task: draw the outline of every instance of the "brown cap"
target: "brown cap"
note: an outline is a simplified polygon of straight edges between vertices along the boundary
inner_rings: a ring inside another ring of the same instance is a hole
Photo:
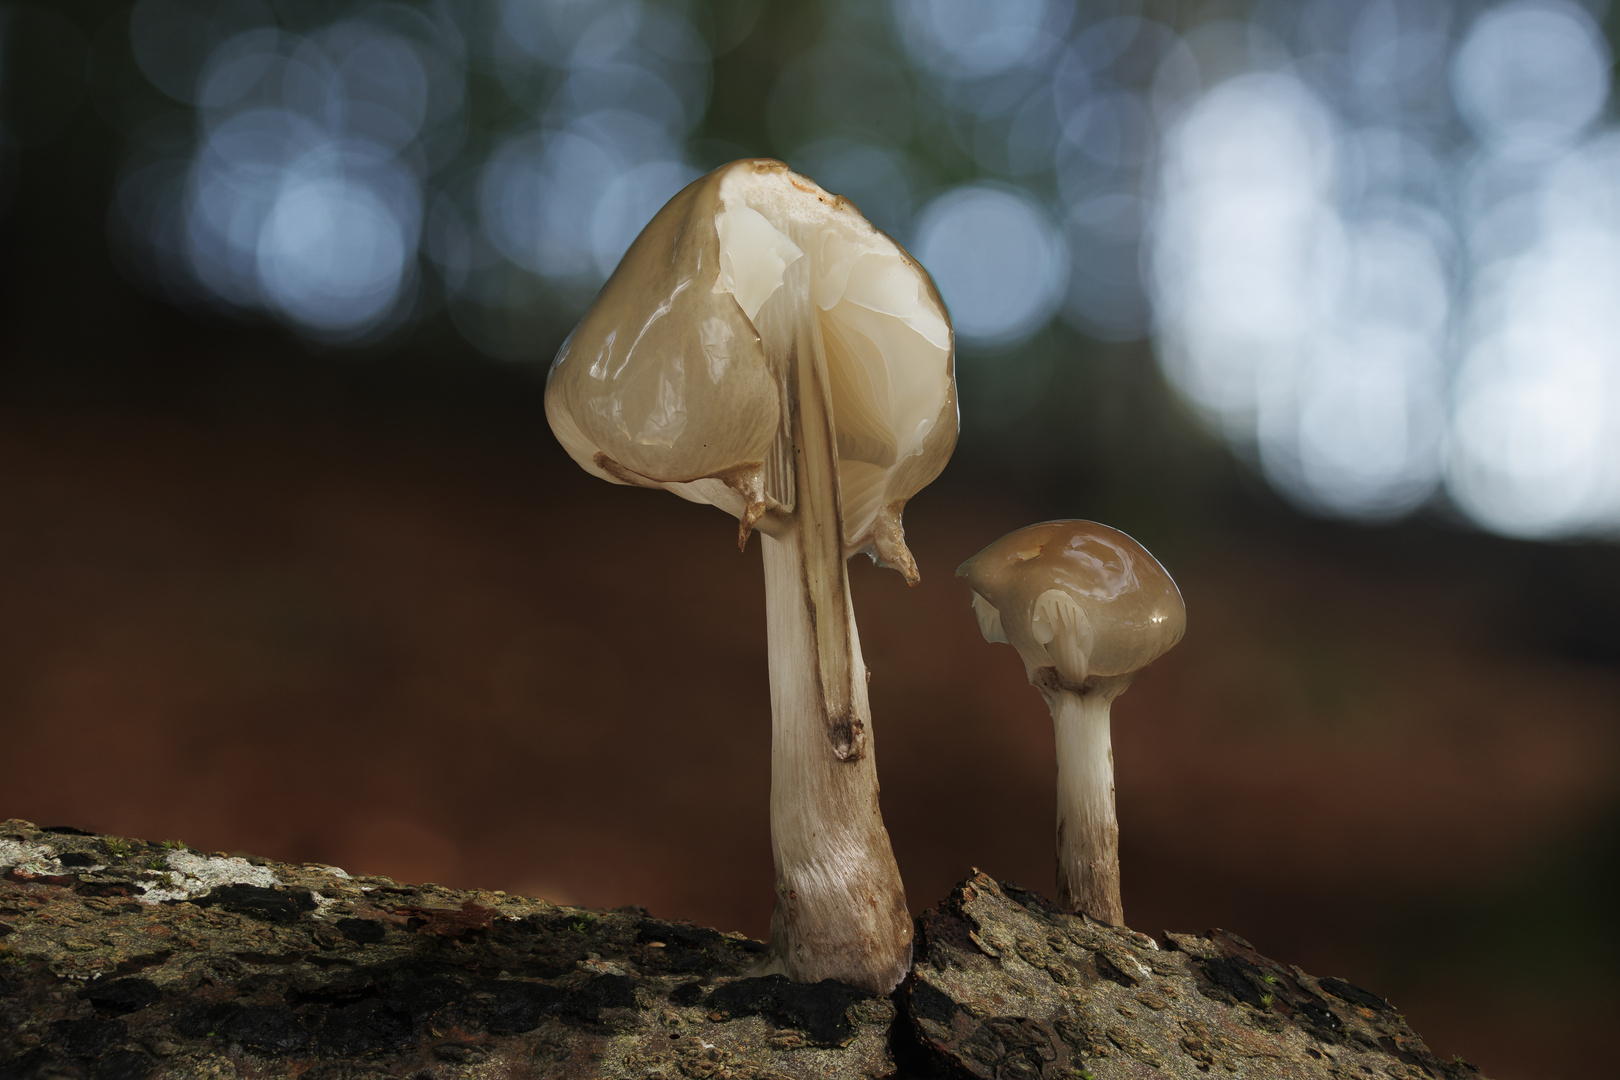
[[[809,292],[798,307],[815,326],[804,328],[825,358],[838,465],[846,553],[899,547],[899,513],[908,499],[938,475],[951,454],[957,431],[952,334],[946,312],[929,276],[900,246],[869,223],[853,205],[771,159],[734,161],[693,182],[658,212],[631,247],[553,363],[546,392],[546,414],[559,441],[585,470],[619,483],[666,488],[693,501],[712,503],[741,519],[743,537],[772,500],[789,507],[792,493],[773,487],[771,461],[793,458],[781,439],[782,402],[789,391],[769,357],[761,330],[785,299],[787,278]]]
[[[1153,556],[1131,537],[1110,527],[1086,520],[1060,520],[1031,525],[1006,535],[963,563],[956,573],[972,587],[974,607],[986,640],[1012,643],[1023,659],[1033,683],[1042,669],[1054,669],[1066,689],[1079,690],[1088,680],[1129,676],[1165,653],[1182,637],[1185,629],[1185,607],[1174,581]]]

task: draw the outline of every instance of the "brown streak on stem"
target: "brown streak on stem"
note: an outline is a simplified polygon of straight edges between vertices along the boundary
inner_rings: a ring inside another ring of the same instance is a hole
[[[795,408],[791,413],[795,454],[795,487],[800,500],[801,539],[807,554],[801,565],[801,586],[817,649],[815,672],[816,691],[827,727],[827,735],[838,761],[858,762],[866,753],[866,725],[855,713],[850,656],[848,595],[843,572],[842,517],[833,426],[824,369],[811,358],[801,355],[797,344],[787,358]]]

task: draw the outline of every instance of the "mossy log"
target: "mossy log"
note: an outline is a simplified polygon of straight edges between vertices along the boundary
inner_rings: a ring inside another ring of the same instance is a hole
[[[919,920],[915,968],[894,995],[882,997],[833,982],[803,985],[754,974],[767,947],[741,935],[657,919],[640,909],[591,911],[488,891],[407,885],[318,865],[294,865],[11,821],[0,823],[0,1080],[161,1080],[185,1078],[626,1078],[778,1080],[782,1078],[973,1077],[988,1080],[1139,1077],[1467,1078],[1480,1075],[1464,1062],[1440,1063],[1384,999],[1341,980],[1317,978],[1267,959],[1233,934],[1163,935],[1163,941],[1060,912],[1034,893],[977,873]]]

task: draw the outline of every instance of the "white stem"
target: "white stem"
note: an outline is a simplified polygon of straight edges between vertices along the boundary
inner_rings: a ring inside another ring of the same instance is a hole
[[[1054,722],[1058,768],[1057,785],[1057,875],[1059,904],[1066,910],[1082,912],[1107,923],[1123,926],[1113,762],[1110,727],[1110,706],[1113,695],[1097,691],[1080,694],[1062,688],[1049,697]]]
[[[817,675],[815,625],[821,612],[806,608],[801,547],[790,538],[765,537],[764,542],[773,727],[772,746],[771,827],[777,894],[771,928],[774,968],[803,983],[832,978],[885,994],[904,977],[910,963],[912,926],[898,870],[881,817],[863,666],[842,573],[843,612],[828,612],[847,619],[850,668],[864,675],[852,682],[849,720],[865,729],[864,754],[841,759],[830,733],[843,720],[829,715]]]
[[[890,991],[910,969],[912,926],[899,873],[881,817],[866,681],[847,580],[830,398],[818,327],[803,260],[791,269],[779,302],[761,311],[760,330],[784,384],[785,437],[792,448],[778,468],[791,468],[791,478],[767,476],[768,493],[786,505],[762,539],[766,587],[769,664],[773,718],[771,824],[777,896],[771,927],[772,968],[801,983],[831,978],[882,993]]]

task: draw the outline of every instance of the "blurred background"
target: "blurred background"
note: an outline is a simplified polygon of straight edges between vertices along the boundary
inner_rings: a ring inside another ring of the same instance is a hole
[[[1053,768],[1049,719],[1011,649],[981,642],[954,566],[1005,531],[1046,517],[1089,516],[1126,529],[1159,555],[1185,591],[1189,636],[1116,705],[1114,724],[1127,916],[1143,930],[1230,927],[1270,954],[1391,997],[1442,1055],[1460,1054],[1498,1077],[1590,1077],[1610,1071],[1620,929],[1620,136],[1612,100],[1614,18],[1605,2],[1558,0],[801,0],[57,0],[0,6],[0,816],[617,907],[765,934],[769,915],[768,710],[759,556],[735,553],[731,519],[665,494],[603,485],[571,465],[547,431],[540,402],[548,360],[642,224],[683,183],[736,156],[774,155],[852,199],[932,270],[958,328],[962,439],[952,465],[906,514],[924,583],[853,566],[890,829],[914,908],[929,907],[974,866],[1052,892]]]

